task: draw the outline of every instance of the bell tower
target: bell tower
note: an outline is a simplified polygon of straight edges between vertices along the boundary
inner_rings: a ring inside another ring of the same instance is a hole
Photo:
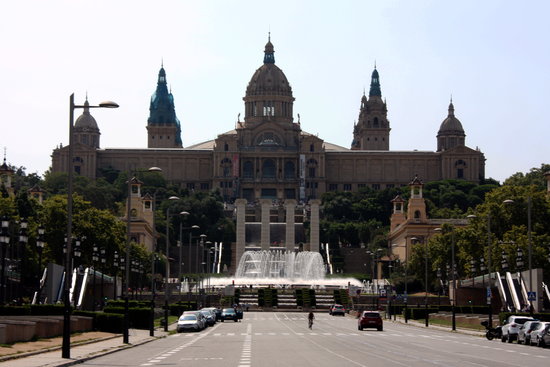
[[[374,150],[389,151],[389,135],[390,131],[389,122],[387,118],[387,107],[386,102],[381,99],[381,92],[379,74],[376,67],[372,73],[370,88],[368,99],[364,93],[361,99],[361,105],[358,123],[354,125],[354,137],[351,148],[353,150]]]
[[[166,74],[165,70],[162,66],[158,75],[157,89],[151,98],[150,107],[150,115],[148,119],[147,129],[148,133],[148,148],[181,148],[182,146],[180,121],[178,119],[175,112],[174,99],[172,94],[167,87]]]

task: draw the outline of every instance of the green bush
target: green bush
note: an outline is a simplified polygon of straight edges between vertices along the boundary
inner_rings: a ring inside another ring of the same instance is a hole
[[[73,313],[76,316],[84,316],[93,318],[93,326],[94,330],[106,332],[117,333],[123,333],[124,318],[124,314],[114,313],[97,312],[87,311],[82,311],[78,310]]]
[[[304,304],[303,299],[303,294],[302,289],[295,289],[295,296],[297,304],[297,306],[303,307]]]
[[[128,302],[129,308],[135,308],[150,307],[150,300],[145,301],[129,300]],[[106,307],[125,307],[125,300],[110,300],[106,303]]]
[[[64,313],[64,305],[44,304],[40,304],[42,305],[30,305],[30,311],[32,315],[63,315]]]
[[[144,329],[149,329],[151,310],[150,308],[138,307],[129,308],[129,320],[131,328]],[[124,314],[125,308],[123,307],[105,307],[103,311],[105,313],[120,314]]]
[[[29,306],[25,306],[0,306],[0,315],[10,316],[23,315],[31,315],[31,310]]]

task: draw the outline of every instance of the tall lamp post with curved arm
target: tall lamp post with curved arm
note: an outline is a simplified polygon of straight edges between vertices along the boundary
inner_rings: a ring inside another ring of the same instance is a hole
[[[74,170],[73,166],[74,144],[74,110],[88,108],[117,108],[120,106],[116,103],[111,101],[106,101],[94,106],[87,103],[84,105],[75,105],[74,100],[74,93],[70,95],[69,122],[69,143],[67,164],[68,174],[67,201],[67,238],[72,238],[72,229],[73,201],[72,197],[73,191],[73,174]],[[72,250],[70,241],[68,241],[68,247],[65,256],[65,273],[66,277],[63,290],[64,308],[63,340],[62,345],[62,358],[70,358],[70,296],[69,296],[71,280],[71,258]]]
[[[132,182],[138,172],[160,172],[163,170],[158,167],[152,167],[146,170],[134,170],[133,173],[132,178],[128,177],[127,186],[127,210],[126,217],[127,221],[126,226],[126,240],[125,259],[124,263],[125,269],[125,275],[123,283],[123,288],[125,304],[124,309],[123,336],[123,342],[128,345],[129,341],[129,300],[128,289],[130,274],[130,259],[131,237],[131,206]]]
[[[164,331],[167,333],[168,329],[169,297],[169,280],[170,274],[169,251],[169,233],[170,211],[170,207],[168,204],[166,211],[166,246],[165,250],[166,262],[166,274],[164,296],[165,296],[164,315]],[[167,199],[174,201],[180,200],[180,198],[176,196],[172,196]]]

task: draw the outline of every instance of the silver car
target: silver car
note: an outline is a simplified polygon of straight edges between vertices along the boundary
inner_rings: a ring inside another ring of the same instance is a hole
[[[546,346],[543,337],[544,334],[547,330],[548,325],[550,325],[550,322],[540,322],[537,328],[532,331],[531,333],[531,337],[530,344],[533,345],[533,344],[542,347]]]
[[[199,312],[184,312],[180,317],[178,321],[177,328],[177,332],[191,331],[198,331],[203,330],[206,326],[205,319],[203,315]]]
[[[517,343],[519,344],[523,344],[530,345],[531,341],[531,336],[532,331],[538,327],[540,323],[540,321],[536,320],[529,320],[531,321],[526,321],[521,327],[519,330],[517,338]]]

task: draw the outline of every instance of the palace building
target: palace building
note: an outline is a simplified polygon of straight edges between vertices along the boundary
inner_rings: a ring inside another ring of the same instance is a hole
[[[305,203],[329,191],[357,191],[365,186],[377,189],[407,185],[414,176],[422,177],[424,181],[448,179],[461,179],[474,182],[484,179],[485,159],[481,151],[466,146],[465,132],[461,123],[456,117],[454,106],[450,103],[447,114],[435,135],[436,151],[390,151],[390,125],[386,103],[382,98],[379,72],[375,69],[372,73],[369,93],[361,97],[358,121],[350,132],[351,146],[347,148],[330,143],[315,135],[302,130],[299,119],[295,121],[293,107],[294,103],[293,90],[283,71],[276,65],[273,45],[269,40],[265,46],[263,63],[253,74],[246,88],[244,99],[244,119],[237,122],[234,129],[220,134],[207,141],[186,147],[182,146],[181,133],[186,123],[180,124],[175,112],[173,95],[168,89],[165,69],[160,69],[156,90],[150,101],[150,113],[147,123],[147,147],[138,149],[104,148],[100,147],[100,128],[87,107],[76,121],[74,128],[74,160],[68,164],[68,146],[58,147],[52,153],[52,172],[67,172],[69,166],[78,174],[93,179],[100,176],[103,169],[129,171],[155,166],[162,168],[164,177],[169,181],[193,190],[220,190],[227,203],[243,198],[249,202],[261,199],[283,200],[290,199]]]

